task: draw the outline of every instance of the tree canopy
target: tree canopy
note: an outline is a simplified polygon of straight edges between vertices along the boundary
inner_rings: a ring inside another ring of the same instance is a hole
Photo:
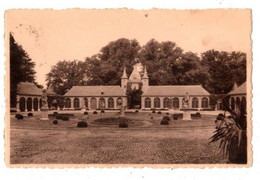
[[[159,42],[154,39],[149,40],[142,48],[136,39],[131,40],[123,38],[109,43],[101,49],[99,53],[91,57],[87,57],[84,62],[80,62],[61,61],[55,65],[47,76],[48,85],[52,84],[57,93],[63,94],[74,85],[120,85],[120,80],[123,72],[123,68],[126,67],[128,78],[132,71],[134,64],[139,63],[147,67],[150,85],[196,85],[200,84],[212,94],[219,94],[228,93],[231,89],[234,82],[237,82],[240,86],[246,79],[246,54],[242,52],[228,52],[212,50],[204,52],[200,56],[192,52],[183,52],[182,48],[177,46],[176,43],[168,41],[163,42]]]

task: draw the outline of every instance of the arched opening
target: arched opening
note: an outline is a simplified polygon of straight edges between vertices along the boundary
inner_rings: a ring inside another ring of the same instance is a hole
[[[92,98],[91,97],[90,104],[91,109],[95,110],[97,107],[97,102],[96,98]]]
[[[160,108],[160,99],[159,98],[155,98],[154,101],[154,108]]]
[[[110,97],[109,99],[108,97],[108,108],[114,108],[114,99]]]
[[[234,110],[235,110],[235,98],[233,96],[231,99],[231,109]]]
[[[202,99],[202,108],[208,108],[208,98],[204,97]]]
[[[19,101],[19,107],[20,111],[24,112],[25,110],[25,98],[23,97],[21,97]]]
[[[149,98],[145,98],[145,108],[151,108],[151,99]]]
[[[101,109],[105,109],[105,99],[103,97],[99,99],[99,108]]]
[[[29,97],[27,100],[27,109],[28,111],[32,111],[32,98]]]
[[[88,98],[84,98],[84,102],[85,108],[88,108]]]
[[[79,100],[78,98],[74,98],[74,103],[73,101],[74,108],[79,108],[80,107]]]
[[[246,112],[246,98],[244,97],[242,97],[241,106],[241,110],[243,114],[246,114],[247,110]]]
[[[122,98],[117,98],[117,108],[120,108],[122,106],[123,102]]]
[[[193,97],[192,100],[192,108],[198,108],[198,98],[197,97]]]
[[[179,109],[179,99],[177,98],[173,98],[173,108],[175,109]]]
[[[34,98],[33,103],[34,111],[38,111],[38,99],[36,98]]]
[[[164,98],[163,101],[163,108],[169,108],[169,98]]]
[[[239,97],[237,97],[236,100],[236,108],[240,109],[241,105],[241,102]]]
[[[66,98],[65,101],[65,107],[67,108],[71,108],[71,99],[70,98]]]

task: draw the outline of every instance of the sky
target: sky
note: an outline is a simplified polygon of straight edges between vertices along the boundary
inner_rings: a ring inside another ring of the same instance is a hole
[[[100,49],[110,42],[121,38],[136,39],[142,45],[146,44],[149,40],[153,38],[160,42],[165,41],[173,41],[186,52],[191,51],[199,55],[203,52],[212,49],[223,51],[241,51],[249,54],[251,49],[251,41],[250,37],[251,33],[251,15],[249,10],[155,10],[129,10],[125,9],[111,10],[96,10],[71,9],[67,10],[8,10],[5,16],[5,33],[12,32],[15,39],[25,50],[36,64],[35,68],[36,72],[36,81],[45,86],[45,81],[46,75],[57,62],[61,60],[84,60],[84,59],[98,53]]]

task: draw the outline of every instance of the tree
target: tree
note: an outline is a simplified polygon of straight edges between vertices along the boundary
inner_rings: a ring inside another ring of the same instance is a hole
[[[139,56],[140,60],[147,68],[148,73],[150,79],[149,80],[151,85],[160,85],[177,84],[177,80],[172,68],[173,65],[176,61],[182,54],[182,49],[179,47],[173,42],[168,41],[159,43],[159,42],[153,39],[152,39],[143,46],[141,51],[140,52]]]
[[[35,74],[36,72],[34,70],[35,64],[24,50],[21,45],[18,44],[15,40],[12,33],[10,33],[10,93],[11,107],[15,107],[16,106],[16,102],[17,86],[20,82],[26,82],[26,81],[34,83],[39,86],[37,82],[35,82]]]
[[[92,84],[115,85],[119,85],[120,81],[123,71],[124,66],[126,66],[127,74],[131,73],[133,69],[133,65],[138,62],[137,57],[138,53],[141,48],[139,44],[135,39],[131,40],[122,38],[115,41],[111,42],[107,45],[101,49],[100,53],[90,58],[86,58],[87,70],[88,81],[87,84],[94,85]]]
[[[128,101],[128,107],[131,108],[135,108],[136,105],[140,105],[141,103],[141,96],[143,92],[142,91],[142,83],[139,83],[139,88],[137,89],[134,88],[134,89],[131,88],[131,84],[129,82],[127,85],[127,89],[126,93]]]
[[[86,81],[85,77],[86,65],[84,62],[75,60],[71,61],[70,61],[62,60],[64,61],[59,61],[56,65],[52,67],[50,72],[48,73],[46,78],[47,84],[47,86],[51,85],[53,88],[54,92],[60,95],[64,95],[68,90],[72,88],[72,86],[80,85],[84,85]]]
[[[215,94],[225,94],[229,92],[232,88],[235,81],[238,85],[239,85],[246,81],[246,55],[245,53],[237,52],[226,52],[222,51],[222,52],[212,50],[202,53],[202,55],[201,62],[203,66],[207,68],[209,73],[211,77],[208,83],[207,88],[210,93]]]

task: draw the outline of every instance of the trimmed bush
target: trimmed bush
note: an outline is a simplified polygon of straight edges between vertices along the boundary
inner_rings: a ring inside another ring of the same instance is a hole
[[[54,115],[57,115],[59,113],[57,112],[53,112]]]
[[[220,114],[217,115],[219,116],[226,117],[223,115],[225,114],[220,113]]]
[[[23,115],[19,114],[17,117],[18,121],[19,120],[23,119]]]
[[[224,120],[224,117],[222,116],[217,116],[217,118],[215,119],[220,120]]]
[[[33,116],[33,113],[28,113],[28,116]]]
[[[164,120],[170,121],[170,117],[166,116],[164,116],[163,119]]]
[[[169,115],[169,112],[167,112],[166,115]]]
[[[101,113],[105,113],[105,110],[101,110]]]
[[[135,113],[138,113],[140,111],[136,110],[135,109]]]
[[[155,109],[154,111],[153,109],[152,113],[156,113]]]
[[[169,125],[169,121],[164,119],[163,119],[160,124],[163,125]]]
[[[196,114],[197,117],[201,117],[201,115],[198,111]]]
[[[53,120],[53,124],[58,124],[58,121],[57,120]]]
[[[58,115],[57,117],[56,115],[56,119],[62,119],[62,116]]]
[[[88,125],[87,122],[83,121],[81,121],[77,123],[77,127],[81,128],[85,128],[89,126]]]
[[[65,116],[62,116],[61,120],[62,118],[62,121],[69,121],[69,117]]]
[[[158,111],[157,115],[158,114],[162,114],[161,111]]]
[[[21,115],[21,114],[17,114],[16,113],[15,118],[19,118],[17,117]]]
[[[85,110],[84,115],[88,115],[88,111],[87,113]]]
[[[97,111],[93,111],[93,114],[98,114]]]
[[[176,116],[173,117],[174,120],[178,120],[178,117]]]
[[[119,124],[119,128],[128,128],[128,124],[124,122],[120,123]]]

